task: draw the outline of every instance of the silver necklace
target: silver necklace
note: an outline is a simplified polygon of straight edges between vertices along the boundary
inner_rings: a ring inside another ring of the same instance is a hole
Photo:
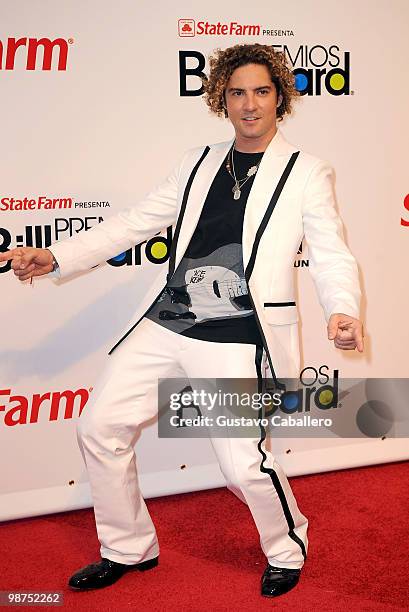
[[[241,195],[241,190],[243,186],[257,171],[261,162],[261,158],[257,165],[251,166],[248,170],[245,177],[238,179],[235,172],[234,163],[234,144],[230,151],[230,154],[228,158],[226,163],[226,167],[230,175],[234,181],[234,185],[232,189],[234,201],[240,199]]]

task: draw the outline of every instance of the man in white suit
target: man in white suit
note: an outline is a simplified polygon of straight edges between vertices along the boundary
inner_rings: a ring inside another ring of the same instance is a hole
[[[69,581],[70,587],[83,590],[111,585],[130,569],[145,570],[157,566],[159,549],[155,530],[138,486],[133,445],[137,429],[157,411],[157,382],[159,378],[186,377],[261,378],[263,371],[279,387],[281,377],[299,376],[298,315],[295,302],[293,261],[304,234],[309,248],[310,269],[328,325],[328,337],[338,349],[363,351],[363,334],[359,314],[360,290],[356,262],[343,241],[340,220],[335,210],[332,168],[326,163],[288,144],[276,125],[290,111],[296,93],[293,76],[284,56],[267,45],[238,45],[216,53],[210,60],[210,75],[205,85],[205,99],[213,113],[230,118],[235,132],[234,140],[188,151],[169,178],[141,202],[86,232],[52,245],[50,249],[18,248],[0,256],[0,262],[11,258],[14,271],[21,281],[55,270],[62,277],[90,269],[173,224],[175,228],[167,273],[158,278],[110,354],[107,366],[93,393],[92,403],[80,418],[78,432],[80,447],[89,472],[98,535],[101,545],[101,560],[76,572]],[[262,426],[256,438],[231,436],[211,438],[212,444],[229,488],[248,505],[260,534],[261,545],[268,562],[261,580],[261,594],[272,598],[288,591],[296,585],[308,551],[307,520],[299,509],[284,472],[265,446],[266,432]]]

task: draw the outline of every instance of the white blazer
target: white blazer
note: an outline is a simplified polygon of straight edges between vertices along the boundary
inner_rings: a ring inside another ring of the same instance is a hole
[[[266,150],[261,162],[247,201],[243,229],[243,262],[250,294],[264,341],[265,353],[274,378],[299,376],[300,366],[297,307],[295,303],[294,264],[298,248],[304,235],[309,249],[309,267],[326,320],[334,313],[342,313],[358,318],[361,295],[356,261],[344,243],[341,221],[336,211],[333,181],[333,169],[325,162],[304,152],[300,152],[285,140],[279,129]],[[199,219],[206,196],[214,178],[232,143],[230,141],[192,149],[185,154],[181,162],[165,182],[135,205],[122,211],[86,232],[79,233],[66,240],[52,244],[51,250],[59,264],[61,278],[89,269],[123,252],[172,224],[175,228],[169,264],[171,270],[175,269],[183,256]],[[111,352],[119,343],[139,322],[165,285],[167,270],[163,269],[137,308],[135,314]],[[290,160],[294,163],[277,202],[272,210],[271,200],[281,176]],[[270,208],[268,219],[265,212]]]

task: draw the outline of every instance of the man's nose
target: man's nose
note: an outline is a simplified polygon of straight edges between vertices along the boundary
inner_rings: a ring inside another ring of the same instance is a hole
[[[244,101],[244,110],[250,112],[255,110],[256,108],[256,99],[253,93],[246,95]]]

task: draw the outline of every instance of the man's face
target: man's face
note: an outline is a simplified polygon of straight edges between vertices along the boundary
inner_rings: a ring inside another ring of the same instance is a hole
[[[236,69],[232,74],[226,86],[225,95],[226,106],[229,118],[234,127],[236,134],[236,149],[244,151],[254,152],[264,150],[277,131],[276,124],[277,92],[275,86],[272,82],[268,68],[264,65],[254,64],[248,64]]]

